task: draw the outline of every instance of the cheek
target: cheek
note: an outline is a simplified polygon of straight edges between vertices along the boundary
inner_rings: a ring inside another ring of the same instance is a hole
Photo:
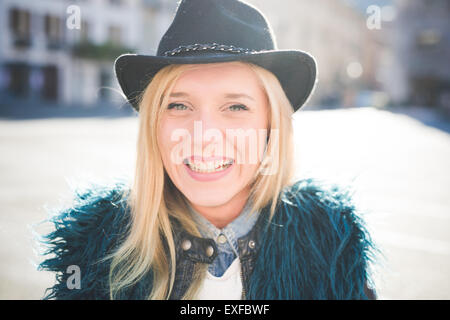
[[[267,118],[262,116],[258,119],[255,119],[244,128],[244,132],[247,132],[245,136],[245,144],[233,142],[237,151],[237,152],[241,154],[241,159],[245,160],[240,163],[249,167],[257,167],[261,161],[267,142],[268,137],[270,133],[267,124]]]
[[[166,153],[166,146],[167,148],[166,141],[168,140],[167,138],[167,134],[165,128],[166,127],[161,126],[158,128],[157,135],[157,139],[158,147],[162,156]]]
[[[163,124],[159,127],[158,134],[158,145],[161,155],[163,161],[166,168],[169,169],[169,168],[171,161],[170,162],[171,151],[176,143],[176,141],[172,141],[171,137],[175,129],[172,125],[168,124]]]

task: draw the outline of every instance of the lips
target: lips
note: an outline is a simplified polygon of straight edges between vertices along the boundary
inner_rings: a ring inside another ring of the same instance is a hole
[[[217,180],[222,178],[232,171],[234,164],[234,160],[229,158],[221,157],[215,157],[205,158],[197,157],[191,156],[193,157],[186,158],[183,162],[185,168],[190,177],[198,181],[203,182],[207,182]]]
[[[206,174],[210,173],[214,173],[223,171],[230,167],[234,162],[234,160],[230,158],[220,157],[214,157],[202,158],[197,156],[193,156],[185,159],[183,162],[188,168],[194,172]]]

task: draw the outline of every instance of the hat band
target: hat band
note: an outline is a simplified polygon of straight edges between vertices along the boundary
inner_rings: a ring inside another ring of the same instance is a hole
[[[226,45],[213,43],[211,44],[203,44],[183,45],[179,46],[175,49],[164,52],[164,56],[173,56],[180,53],[190,52],[195,51],[199,51],[210,50],[231,53],[247,53],[256,52],[256,50],[244,48],[237,47],[232,45]]]

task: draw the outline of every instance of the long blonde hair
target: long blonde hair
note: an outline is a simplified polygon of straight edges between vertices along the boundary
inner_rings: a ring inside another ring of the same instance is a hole
[[[169,216],[176,218],[187,232],[200,237],[198,229],[190,217],[185,197],[174,185],[165,171],[157,141],[157,131],[160,117],[168,100],[168,96],[181,74],[196,65],[169,65],[160,70],[142,93],[139,106],[139,130],[137,142],[137,156],[134,180],[128,194],[127,201],[131,216],[129,231],[123,243],[108,258],[112,258],[109,279],[111,300],[116,297],[120,290],[136,283],[149,271],[153,271],[153,285],[148,299],[169,299],[174,282],[176,262],[175,247]],[[269,134],[265,156],[277,161],[278,169],[275,174],[266,175],[257,173],[252,182],[250,197],[252,197],[252,212],[258,211],[270,203],[270,218],[274,215],[280,192],[284,187],[290,184],[293,177],[293,148],[292,117],[293,109],[277,78],[268,70],[247,62],[236,62],[246,64],[254,71],[266,92],[270,107],[269,121],[271,130],[278,129],[278,136]],[[193,299],[200,284],[207,266],[198,264],[193,280],[183,299]],[[168,252],[165,248],[162,238],[166,241]]]

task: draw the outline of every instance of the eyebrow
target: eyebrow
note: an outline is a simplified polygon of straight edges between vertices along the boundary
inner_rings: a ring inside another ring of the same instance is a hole
[[[233,99],[238,98],[246,98],[254,101],[255,99],[248,95],[243,93],[228,93],[224,95],[225,98],[229,98]],[[170,94],[170,97],[175,97],[173,98],[180,97],[188,97],[189,95],[188,93],[184,92],[174,92]]]

